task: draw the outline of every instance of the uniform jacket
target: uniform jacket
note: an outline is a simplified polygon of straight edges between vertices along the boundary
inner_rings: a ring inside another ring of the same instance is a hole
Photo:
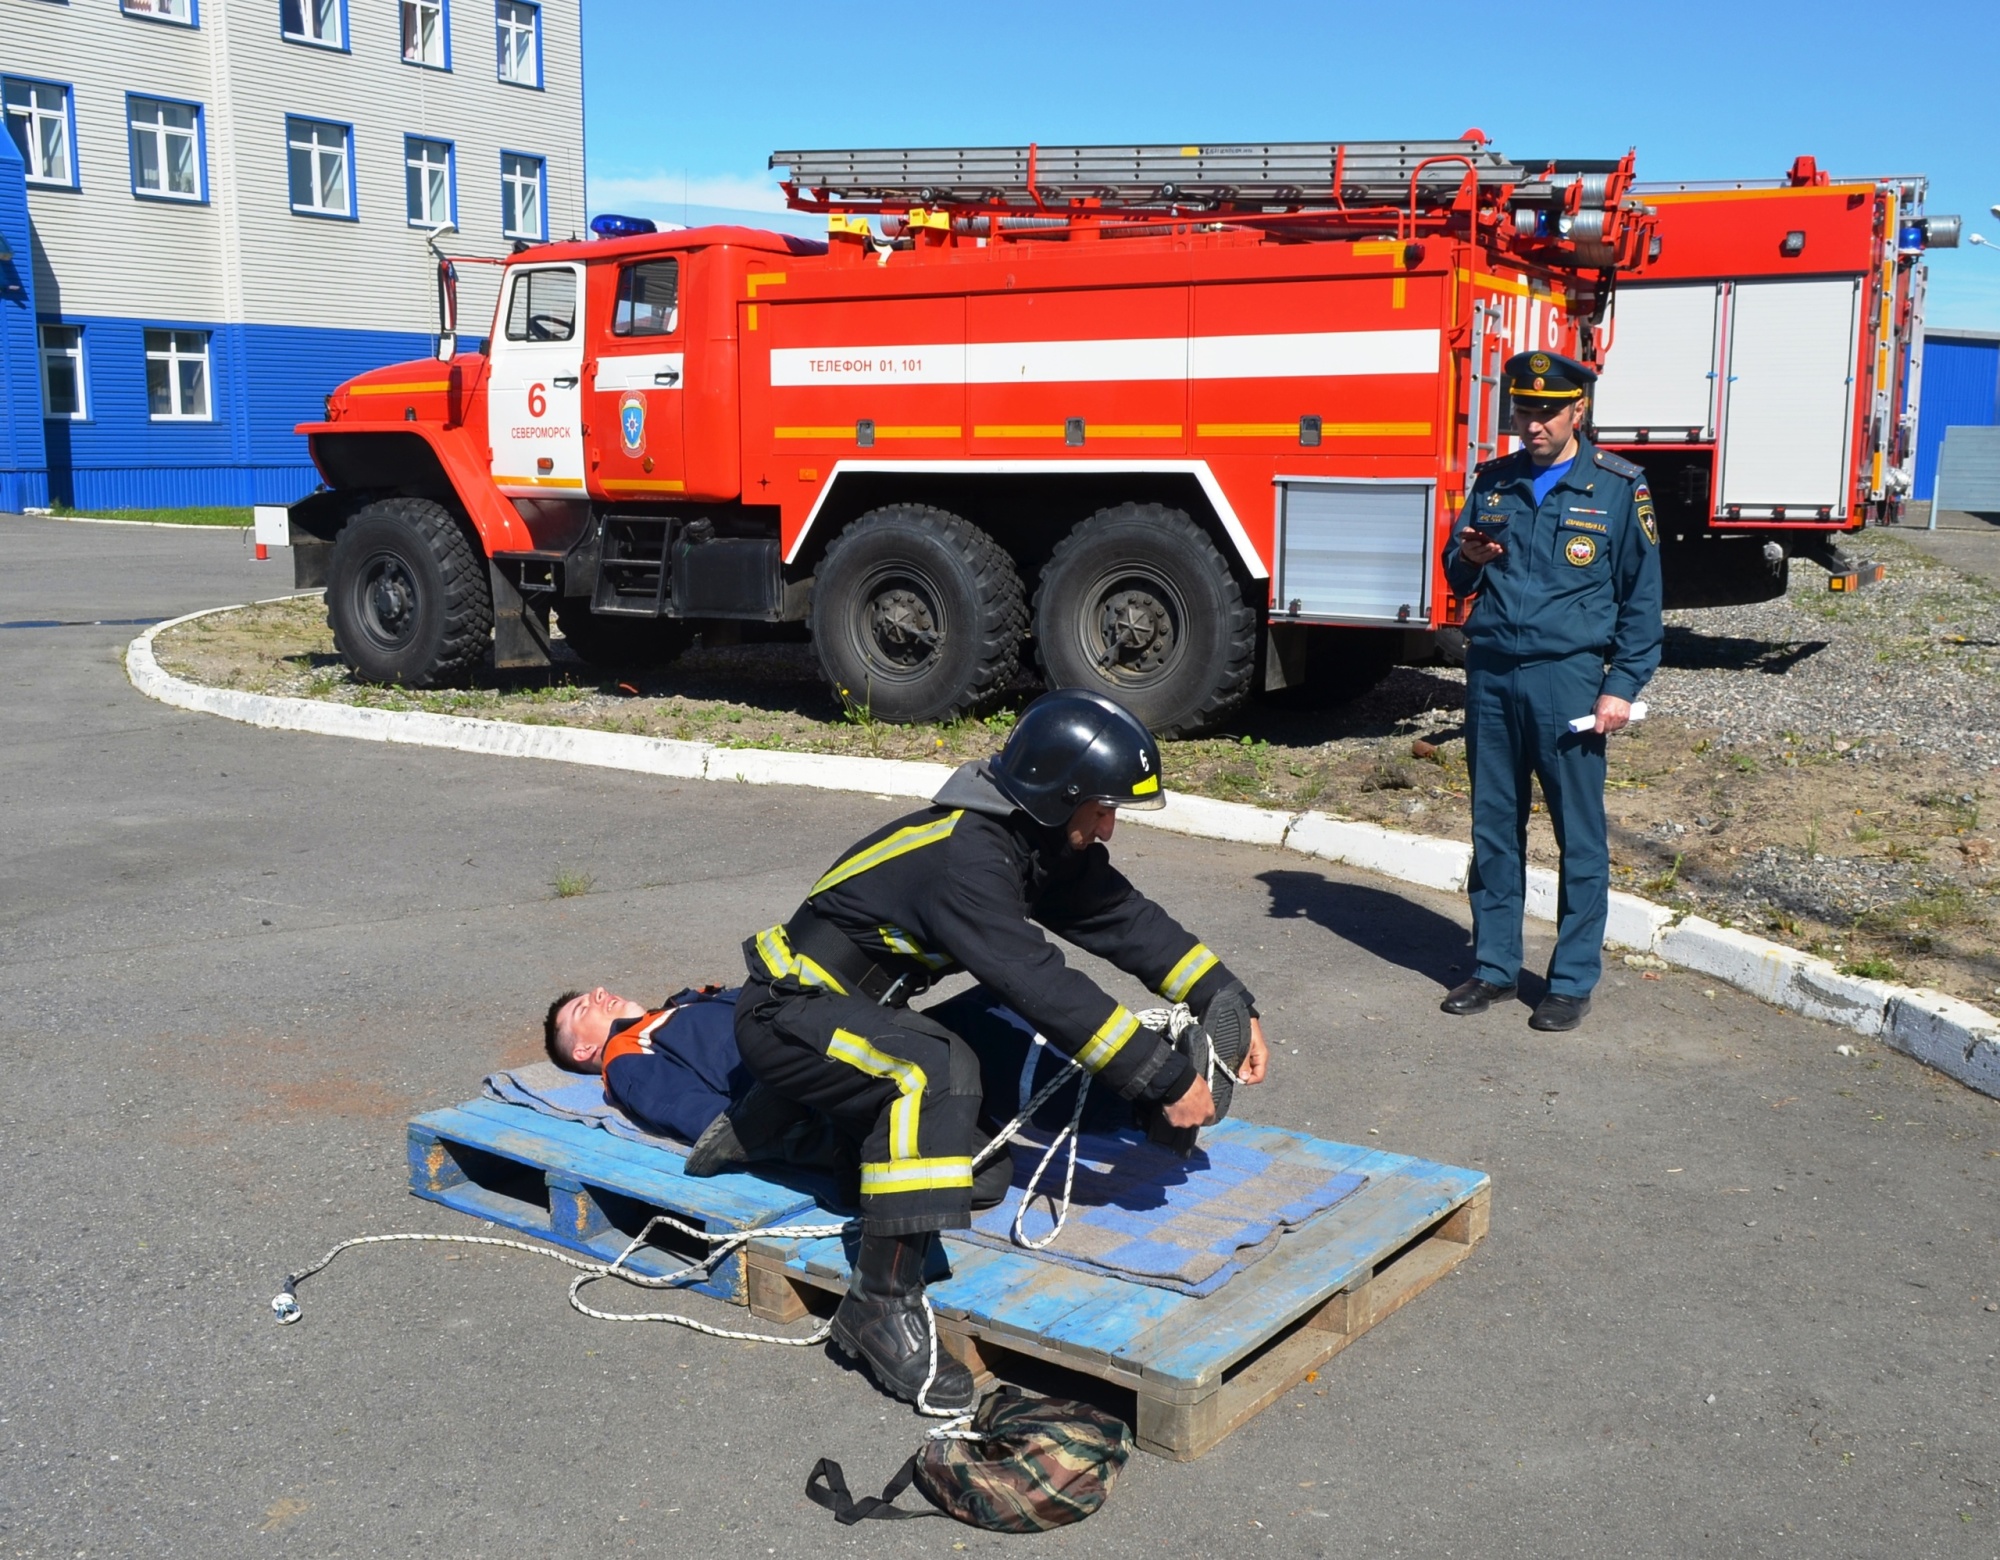
[[[605,1097],[645,1130],[691,1143],[723,1112],[747,1093],[754,1079],[740,1058],[734,1031],[737,990],[677,993],[662,1009],[615,1024],[601,1061]]]
[[[1581,439],[1571,467],[1537,507],[1531,487],[1536,468],[1526,450],[1481,464],[1448,542],[1444,558],[1447,581],[1459,594],[1479,593],[1464,629],[1470,646],[1535,661],[1592,652],[1608,663],[1599,692],[1628,701],[1636,698],[1658,666],[1663,638],[1661,578],[1653,503],[1640,468]],[[1495,535],[1507,552],[1482,568],[1461,558],[1458,545],[1467,526],[1481,526],[1482,517],[1505,517],[1505,529]]]
[[[995,787],[982,763],[964,765],[938,794],[935,806],[892,822],[861,841],[822,876],[806,900],[817,914],[838,927],[887,971],[909,971],[918,990],[945,974],[965,969],[1110,1088],[1127,1099],[1177,1100],[1194,1081],[1192,1066],[1080,970],[1071,969],[1040,928],[1047,928],[1132,975],[1171,1002],[1186,1002],[1199,1014],[1234,978],[1217,956],[1115,870],[1102,843],[1075,852],[1062,831],[1034,824]],[[777,979],[791,973],[781,927],[754,940],[766,970]]]

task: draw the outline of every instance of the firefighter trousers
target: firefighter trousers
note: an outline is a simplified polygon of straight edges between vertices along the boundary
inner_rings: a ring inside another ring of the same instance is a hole
[[[863,1231],[879,1235],[913,1234],[969,1226],[981,1087],[980,1062],[962,1039],[926,1016],[834,992],[752,978],[747,981],[737,1007],[736,1034],[743,1060],[760,1082],[785,1098],[820,1112],[860,1147]]]

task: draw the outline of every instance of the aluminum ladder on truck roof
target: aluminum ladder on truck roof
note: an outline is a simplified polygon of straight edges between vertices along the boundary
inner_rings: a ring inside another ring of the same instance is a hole
[[[1527,171],[1469,137],[1458,141],[1324,142],[1199,146],[1060,146],[794,151],[773,152],[768,166],[790,170],[785,185],[796,202],[813,205],[958,206],[1028,208],[1092,199],[1108,210],[1290,208],[1334,202],[1402,208],[1415,190],[1420,202],[1448,206],[1461,188],[1469,166],[1482,187],[1516,186],[1525,180]]]

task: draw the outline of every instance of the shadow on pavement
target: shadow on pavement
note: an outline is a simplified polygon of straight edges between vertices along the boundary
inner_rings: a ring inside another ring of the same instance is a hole
[[[1380,959],[1422,975],[1447,989],[1463,980],[1471,965],[1470,936],[1456,921],[1390,891],[1369,886],[1332,881],[1315,871],[1275,870],[1257,875],[1271,895],[1269,915],[1278,919],[1304,918]]]

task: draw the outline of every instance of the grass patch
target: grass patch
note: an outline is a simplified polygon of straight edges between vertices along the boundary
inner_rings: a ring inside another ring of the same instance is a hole
[[[218,506],[162,509],[97,509],[87,511],[56,505],[51,512],[55,517],[103,519],[187,526],[249,528],[253,523],[253,510],[249,507]]]
[[[1863,978],[1895,982],[1901,982],[1902,972],[1895,962],[1885,957],[1871,955],[1857,958],[1840,965],[1842,973]]]
[[[554,896],[560,900],[588,895],[594,885],[594,877],[589,873],[571,870],[563,870],[558,872],[551,884]]]

